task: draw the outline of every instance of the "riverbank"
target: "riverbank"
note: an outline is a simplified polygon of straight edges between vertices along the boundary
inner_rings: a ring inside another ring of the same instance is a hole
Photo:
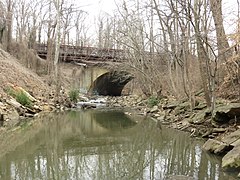
[[[42,112],[49,112],[55,109],[63,109],[70,105],[66,92],[62,89],[57,103],[54,93],[54,86],[50,84],[47,77],[41,77],[30,69],[27,68],[22,65],[19,60],[14,57],[0,48],[0,107],[0,121],[1,131],[14,127],[20,123],[22,119],[36,116]]]
[[[197,97],[196,106],[192,109],[190,102],[186,100],[179,101],[173,98],[162,98],[154,106],[151,99],[145,97],[135,96],[109,97],[108,101],[110,106],[117,107],[122,107],[126,109],[130,109],[132,108],[142,115],[151,117],[156,121],[158,126],[166,125],[167,127],[189,132],[191,137],[204,138],[206,142],[203,147],[203,149],[212,153],[223,156],[222,162],[222,166],[225,170],[232,169],[237,170],[240,166],[240,103],[235,103],[225,100],[218,100],[212,116],[211,111],[207,106],[201,93]],[[126,113],[131,115],[131,111]]]
[[[203,146],[205,150],[212,152],[216,154],[224,155],[222,164],[225,169],[240,167],[240,131],[240,104],[231,102],[227,100],[218,100],[213,116],[211,116],[211,112],[207,107],[204,100],[203,94],[198,93],[195,102],[194,108],[187,99],[183,100],[177,100],[172,97],[163,97],[159,99],[135,95],[115,97],[107,97],[107,107],[123,108],[127,110],[126,114],[130,115],[135,112],[141,115],[151,117],[156,121],[158,126],[165,125],[171,128],[189,132],[190,136],[204,138],[209,141]],[[62,87],[60,95],[56,100],[54,93],[54,86],[48,81],[46,77],[40,77],[35,73],[21,65],[17,59],[0,49],[0,125],[1,123],[0,133],[17,126],[21,123],[23,119],[35,117],[42,113],[49,112],[56,110],[64,110],[73,106],[69,99],[66,90]],[[25,97],[31,101],[23,105],[17,99],[19,91],[22,98]]]

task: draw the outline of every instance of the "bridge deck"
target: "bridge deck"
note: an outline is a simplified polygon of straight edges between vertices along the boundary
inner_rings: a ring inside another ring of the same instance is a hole
[[[125,58],[125,51],[116,49],[101,49],[93,47],[72,46],[70,46],[72,45],[61,45],[60,47],[59,60],[63,61],[64,62],[69,62],[76,61],[74,62],[91,61],[99,61],[104,62],[102,61],[115,62],[122,62]],[[40,58],[47,59],[47,45],[45,44],[37,44],[35,49]]]

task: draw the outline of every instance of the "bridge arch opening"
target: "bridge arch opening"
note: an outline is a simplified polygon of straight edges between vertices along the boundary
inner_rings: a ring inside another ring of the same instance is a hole
[[[133,79],[133,76],[127,72],[123,71],[110,71],[112,72],[108,72],[98,77],[92,84],[88,92],[89,94],[93,94],[107,96],[121,96],[122,91],[124,87],[127,83]]]

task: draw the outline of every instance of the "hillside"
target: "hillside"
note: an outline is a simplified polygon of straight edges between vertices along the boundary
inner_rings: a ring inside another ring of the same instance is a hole
[[[50,90],[46,83],[45,84],[42,78],[41,78],[35,73],[25,67],[18,62],[18,60],[6,52],[4,50],[0,49],[0,85],[1,83],[0,90],[0,97],[6,95],[6,92],[3,90],[8,87],[9,83],[22,87],[32,95],[37,98],[41,98],[47,95],[47,93],[51,91]]]

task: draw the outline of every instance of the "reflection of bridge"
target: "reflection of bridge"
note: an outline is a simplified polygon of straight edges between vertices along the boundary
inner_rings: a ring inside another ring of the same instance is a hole
[[[91,62],[89,61],[106,62],[122,62],[125,58],[126,60],[125,55],[126,51],[117,49],[106,49],[102,48],[102,49],[94,47],[73,46],[69,45],[61,45],[60,47],[59,60],[63,62],[77,62],[89,64]],[[48,49],[46,44],[37,44],[35,49],[40,58],[47,59],[47,55]]]

